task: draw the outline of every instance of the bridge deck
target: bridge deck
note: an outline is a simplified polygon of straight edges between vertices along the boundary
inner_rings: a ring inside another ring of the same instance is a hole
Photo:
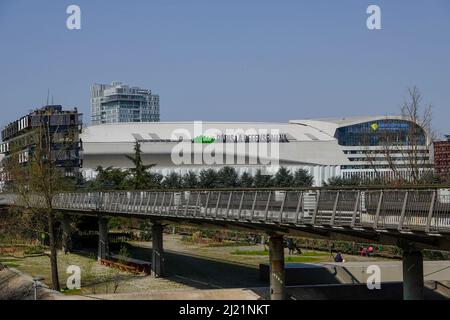
[[[377,230],[418,231],[428,233],[450,233],[450,189],[420,189],[398,190],[388,189],[386,190],[328,190],[276,191],[272,190],[252,191],[182,191],[160,192],[135,191],[131,192],[97,192],[63,193],[54,198],[54,207],[58,209],[82,212],[97,212],[107,214],[126,214],[141,216],[199,219],[218,221],[230,221],[263,224],[302,225],[359,228]],[[2,195],[2,204],[19,204],[20,199],[12,195]],[[40,202],[36,198],[33,204],[39,208]]]

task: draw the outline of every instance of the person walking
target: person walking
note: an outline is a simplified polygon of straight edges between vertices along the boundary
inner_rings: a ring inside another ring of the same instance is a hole
[[[369,245],[368,249],[367,247],[367,256],[368,256],[372,255],[374,251],[374,247],[372,245]]]
[[[343,258],[341,252],[338,252],[335,257],[334,259],[336,263],[337,262],[339,263],[343,262]]]
[[[288,248],[289,252],[289,256],[290,255],[294,252],[295,247],[292,239],[290,238],[288,238],[287,243]]]

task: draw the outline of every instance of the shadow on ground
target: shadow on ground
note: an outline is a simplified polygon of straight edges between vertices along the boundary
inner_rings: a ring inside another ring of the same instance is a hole
[[[193,254],[186,254],[169,250],[164,253],[166,273],[166,279],[189,286],[196,289],[221,289],[246,288],[262,299],[269,299],[268,282],[260,279],[260,273],[258,268],[224,260],[207,258]],[[384,300],[402,300],[402,282],[382,283],[382,290],[369,290],[365,283],[356,282],[345,284],[340,283],[333,274],[328,272],[325,283],[317,285],[304,285],[287,287],[287,292],[289,299],[298,300],[321,300],[326,299],[353,300],[357,299]],[[449,295],[448,283],[427,282],[424,289],[425,299],[448,299]],[[146,261],[151,261],[153,249],[127,244],[127,249],[131,257]],[[83,255],[92,255],[84,251]]]
[[[266,287],[268,283],[260,279],[259,269],[256,267],[223,260],[207,258],[190,253],[186,254],[169,250],[164,252],[166,279],[198,289],[207,289],[257,287]],[[151,262],[152,253],[152,249],[133,245],[127,243],[126,246],[130,257],[146,261]],[[86,248],[82,251],[77,251],[74,253],[89,257],[96,256],[96,248]]]
[[[166,277],[170,280],[178,282],[199,289],[256,287],[267,286],[267,283],[259,279],[259,270],[255,267],[245,265],[227,261],[207,258],[193,254],[184,254],[179,252],[169,251],[164,251]],[[128,251],[133,258],[149,261],[151,261],[152,249],[132,245],[128,245]]]

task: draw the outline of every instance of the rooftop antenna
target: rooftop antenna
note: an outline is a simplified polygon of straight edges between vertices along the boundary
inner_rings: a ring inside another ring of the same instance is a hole
[[[49,99],[50,91],[48,87],[47,97],[46,104],[47,106],[49,103]]]

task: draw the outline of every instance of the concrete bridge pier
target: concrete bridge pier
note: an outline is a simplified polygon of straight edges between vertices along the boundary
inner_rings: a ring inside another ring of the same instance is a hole
[[[152,265],[151,263],[152,272],[155,277],[164,277],[164,263],[163,240],[163,225],[157,221],[152,224]]]
[[[72,232],[70,222],[70,216],[68,215],[62,215],[61,223],[62,235],[62,248],[64,252],[64,253],[71,252],[72,248],[72,237],[71,239]]]
[[[283,300],[286,298],[285,279],[284,251],[283,240],[283,236],[276,234],[271,234],[269,238],[270,279],[270,300]]]
[[[99,220],[99,231],[98,252],[98,259],[106,259],[109,253],[109,249],[108,230],[108,219],[104,217],[100,217]]]
[[[403,261],[402,265],[403,269],[403,300],[424,300],[424,282],[423,263],[423,259],[422,252],[412,247],[403,248]]]

